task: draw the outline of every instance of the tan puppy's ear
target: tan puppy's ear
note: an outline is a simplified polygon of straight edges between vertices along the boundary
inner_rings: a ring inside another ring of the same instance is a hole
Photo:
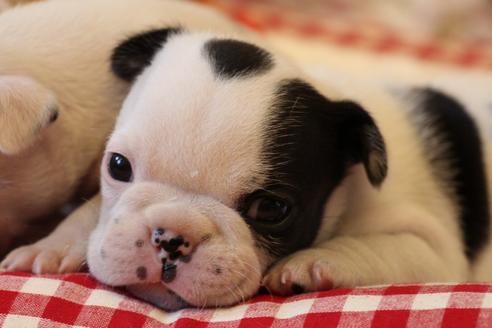
[[[23,76],[0,76],[0,153],[8,155],[18,154],[32,145],[40,135],[41,131],[57,119],[58,115],[58,105],[54,94],[36,81],[31,78]]]

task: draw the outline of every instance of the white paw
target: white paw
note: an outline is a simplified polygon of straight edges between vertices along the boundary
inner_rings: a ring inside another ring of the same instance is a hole
[[[338,275],[335,269],[334,264],[326,255],[324,250],[311,249],[297,252],[273,265],[263,280],[263,284],[271,293],[285,296],[307,292],[326,290],[331,289],[338,285],[336,279]]]
[[[48,238],[41,240],[34,244],[20,247],[10,252],[0,264],[0,271],[21,271],[32,272],[36,274],[45,274],[68,273],[81,271],[85,264],[85,245],[80,243],[69,244],[65,243],[58,243],[54,242]]]

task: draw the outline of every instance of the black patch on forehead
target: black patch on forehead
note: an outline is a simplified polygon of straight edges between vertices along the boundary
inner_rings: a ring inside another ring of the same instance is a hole
[[[341,183],[347,172],[347,168],[356,163],[363,163],[369,153],[380,158],[381,167],[374,165],[377,169],[369,173],[375,186],[381,184],[386,174],[386,156],[384,142],[377,128],[368,113],[355,103],[345,101],[335,102],[327,99],[306,83],[300,80],[295,79],[282,81],[277,90],[277,99],[273,105],[269,120],[264,126],[264,135],[263,160],[270,169],[263,189],[285,199],[283,195],[288,194],[290,200],[294,200],[295,206],[287,225],[274,227],[262,225],[255,222],[248,222],[256,232],[259,244],[265,246],[274,255],[283,256],[311,245],[319,230],[327,199],[337,186]]]
[[[227,79],[252,76],[262,74],[270,70],[274,65],[272,57],[267,51],[252,44],[231,39],[212,39],[204,44],[204,54],[210,61],[215,73],[218,77]]]
[[[132,82],[146,67],[150,65],[153,58],[157,51],[161,49],[170,36],[182,32],[181,27],[172,27],[147,31],[133,36],[122,42],[115,48],[111,57],[111,67],[113,72],[120,78],[129,82]]]
[[[490,218],[487,187],[481,138],[477,127],[473,119],[466,111],[463,105],[454,99],[438,91],[429,88],[413,89],[411,94],[422,100],[412,112],[418,118],[416,125],[422,135],[430,135],[434,142],[424,139],[422,141],[423,146],[427,148],[430,143],[433,147],[426,149],[426,154],[434,169],[434,173],[447,190],[451,187],[454,198],[458,200],[461,212],[460,219],[466,254],[469,259],[473,259],[487,242],[489,238],[489,232]]]

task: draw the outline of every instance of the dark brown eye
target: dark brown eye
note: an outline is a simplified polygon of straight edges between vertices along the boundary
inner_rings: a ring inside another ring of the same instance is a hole
[[[116,180],[123,182],[129,182],[132,178],[132,168],[130,162],[126,157],[122,155],[114,152],[111,156],[108,166],[108,170],[111,177]]]
[[[285,201],[281,199],[269,196],[264,195],[253,199],[250,204],[245,213],[245,215],[248,219],[256,221],[260,221],[264,223],[276,223],[282,220],[287,217],[290,211],[290,205]]]

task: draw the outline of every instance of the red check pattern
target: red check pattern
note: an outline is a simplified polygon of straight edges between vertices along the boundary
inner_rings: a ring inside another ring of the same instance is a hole
[[[353,9],[347,4],[348,8],[339,11],[333,8],[317,15],[303,9],[302,2],[298,2],[296,6],[292,6],[293,1],[288,1],[291,6],[282,5],[282,1],[262,0],[194,0],[203,3],[216,7],[230,15],[234,19],[255,30],[266,33],[286,34],[299,38],[324,42],[328,44],[361,51],[380,54],[399,54],[425,61],[463,68],[492,70],[492,44],[487,40],[480,40],[467,38],[449,39],[439,39],[434,36],[417,36],[411,31],[404,32],[395,30],[372,17],[352,18],[343,14]],[[323,5],[323,1],[318,1],[317,8],[324,9],[330,5]]]
[[[24,273],[2,273],[0,277],[0,327],[161,327],[165,326],[182,327],[383,327],[492,327],[492,285],[486,284],[422,285],[385,286],[350,289],[337,289],[325,292],[306,294],[285,298],[262,295],[234,307],[222,309],[186,309],[172,313],[167,313],[128,295],[123,291],[110,288],[97,282],[87,274],[55,275],[36,276]]]

